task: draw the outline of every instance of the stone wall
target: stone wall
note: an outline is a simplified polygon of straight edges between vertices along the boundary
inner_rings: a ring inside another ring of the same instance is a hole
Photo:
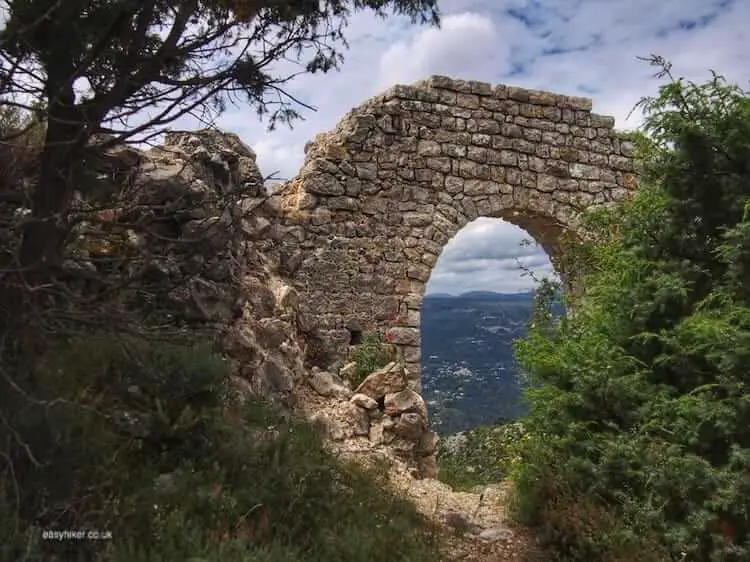
[[[99,203],[88,213],[97,220],[79,222],[64,265],[69,285],[93,300],[100,285],[106,290],[104,304],[111,303],[112,286],[117,287],[118,301],[131,308],[140,329],[145,324],[162,337],[219,346],[235,361],[232,382],[242,395],[258,395],[289,410],[297,406],[297,392],[308,374],[303,363],[305,341],[297,326],[297,295],[262,251],[278,229],[274,229],[263,211],[267,197],[254,152],[233,134],[207,129],[196,131],[177,131],[167,134],[163,144],[146,151],[119,145],[100,155],[91,168],[103,183],[111,179],[114,193],[118,194],[111,207],[99,211]],[[79,195],[76,210],[85,213],[90,203]]]
[[[632,163],[632,143],[614,129],[614,118],[591,113],[592,100],[512,87],[435,76],[410,86],[397,86],[346,114],[333,131],[319,135],[306,146],[306,159],[298,176],[281,187],[270,203],[284,216],[289,235],[280,245],[308,316],[315,319],[334,347],[342,353],[364,331],[381,330],[389,341],[397,344],[409,370],[410,386],[419,392],[420,335],[419,330],[421,300],[432,269],[446,243],[464,226],[479,216],[501,218],[526,230],[545,250],[558,269],[564,269],[564,256],[559,243],[561,233],[576,229],[583,210],[623,199],[637,186]]]

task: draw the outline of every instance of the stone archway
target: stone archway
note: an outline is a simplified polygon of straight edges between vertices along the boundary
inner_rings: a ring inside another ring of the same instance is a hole
[[[590,207],[622,200],[637,187],[632,162],[632,144],[614,130],[614,118],[592,114],[590,99],[436,76],[410,86],[397,86],[348,113],[331,132],[320,134],[306,146],[306,160],[298,176],[283,186],[275,200],[291,224],[297,225],[285,246],[295,246],[294,278],[300,292],[303,310],[323,329],[333,347],[344,355],[352,338],[352,325],[357,331],[380,330],[398,347],[409,371],[411,388],[420,392],[420,309],[426,283],[444,245],[465,225],[480,216],[501,218],[526,230],[543,247],[560,273],[565,275],[559,235],[577,227],[581,213]]]

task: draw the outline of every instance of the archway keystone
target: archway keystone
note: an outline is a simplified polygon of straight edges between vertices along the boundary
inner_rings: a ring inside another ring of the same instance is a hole
[[[420,391],[420,309],[426,283],[444,245],[464,226],[480,216],[504,219],[526,230],[545,250],[558,271],[566,275],[560,237],[566,230],[575,232],[584,209],[625,199],[636,188],[631,142],[614,130],[614,118],[592,113],[589,99],[513,87],[435,76],[409,86],[396,86],[349,112],[331,132],[320,134],[306,146],[305,162],[298,176],[283,186],[276,199],[290,223],[303,225],[304,234],[291,241],[304,257],[294,275],[307,315],[315,318],[334,348],[344,355],[350,342],[352,321],[364,331],[380,330],[397,346],[409,369],[412,389]]]

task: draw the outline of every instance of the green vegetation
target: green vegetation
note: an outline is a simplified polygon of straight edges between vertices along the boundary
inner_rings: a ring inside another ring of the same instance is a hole
[[[206,126],[232,102],[241,101],[272,126],[299,118],[298,101],[282,90],[293,74],[335,71],[342,62],[347,22],[355,11],[405,15],[415,22],[436,24],[439,20],[435,0],[336,0],[324,3],[231,0],[136,2],[9,0],[1,28],[0,131],[0,561],[237,561],[274,562],[436,560],[431,530],[410,504],[385,492],[380,476],[333,459],[312,427],[259,403],[242,403],[229,389],[233,365],[211,347],[194,346],[196,341],[216,343],[213,319],[183,318],[159,296],[185,284],[194,251],[169,252],[149,237],[137,256],[125,256],[116,236],[117,222],[99,214],[120,211],[136,235],[149,232],[149,219],[166,225],[188,206],[176,193],[167,206],[95,172],[105,150],[129,141],[150,139],[182,116],[200,108]],[[112,532],[111,541],[43,540],[42,531],[79,529]],[[328,362],[312,338],[307,362]],[[85,266],[73,271],[67,259],[88,249]],[[299,62],[290,76],[276,65],[279,60]],[[81,224],[98,225],[82,241]],[[191,203],[212,213],[209,199]],[[170,230],[156,235],[165,243],[176,235]],[[212,210],[229,208],[229,196]]]
[[[358,385],[370,374],[376,370],[388,364],[392,359],[392,353],[389,345],[385,343],[383,334],[376,332],[368,332],[362,335],[362,341],[357,347],[354,357],[356,368],[350,380],[354,388]]]
[[[230,393],[227,362],[210,351],[103,336],[85,336],[52,346],[29,376],[3,370],[0,399],[3,470],[0,480],[0,559],[10,561],[100,560],[130,562],[189,560],[199,561],[330,562],[397,560],[413,562],[436,560],[431,531],[409,503],[386,493],[380,475],[340,463],[324,450],[319,436],[309,425],[283,419],[259,403],[242,403]],[[112,541],[41,541],[40,533],[47,529],[110,530]]]
[[[23,110],[0,114],[0,470],[0,561],[85,560],[116,562],[202,561],[319,562],[431,561],[437,559],[432,529],[409,503],[386,492],[380,476],[332,458],[313,428],[256,402],[243,402],[230,390],[231,365],[212,349],[190,345],[202,337],[164,322],[156,335],[111,285],[95,291],[97,271],[78,289],[60,271],[76,226],[88,218],[75,200],[102,150],[126,140],[147,138],[199,106],[215,117],[239,94],[271,123],[288,123],[300,116],[282,89],[290,76],[272,76],[277,61],[295,57],[303,72],[328,72],[340,65],[345,25],[354,10],[368,9],[382,15],[387,7],[421,22],[438,22],[434,0],[379,0],[312,2],[118,2],[11,0],[0,38],[3,61],[0,100]],[[644,99],[645,135],[636,135],[642,184],[636,198],[621,208],[588,216],[589,239],[571,248],[587,290],[570,317],[556,321],[551,306],[554,286],[541,286],[529,336],[517,344],[517,356],[530,381],[524,440],[497,441],[493,430],[477,431],[464,457],[442,457],[442,478],[464,487],[510,474],[516,483],[515,510],[518,519],[534,526],[549,550],[546,560],[601,562],[631,561],[740,562],[750,559],[750,106],[749,94],[717,77],[701,85],[673,78],[664,60],[652,59],[668,80],[655,98]],[[370,335],[356,353],[357,380],[387,361],[382,340]],[[43,530],[111,531],[111,541],[44,541]],[[101,202],[113,209],[124,201],[110,188]],[[327,363],[321,349],[310,345],[308,362]],[[241,47],[264,44],[263,57],[254,59]],[[185,345],[167,339],[169,329],[192,341]],[[147,119],[137,128],[126,123],[135,114]],[[154,298],[154,318],[169,317]],[[97,143],[89,142],[99,132],[113,135]],[[159,105],[166,113],[143,113]]]
[[[269,128],[300,118],[299,101],[285,90],[288,80],[300,73],[325,73],[337,69],[342,62],[346,40],[344,31],[353,13],[366,10],[384,17],[391,13],[407,16],[414,22],[436,25],[440,20],[435,0],[329,0],[323,3],[233,0],[204,0],[193,2],[163,0],[158,2],[70,0],[51,3],[47,0],[9,0],[4,3],[3,25],[0,29],[0,100],[38,114],[45,127],[45,141],[40,148],[38,176],[32,198],[34,217],[45,219],[29,223],[23,231],[24,245],[18,256],[24,267],[49,267],[61,261],[68,231],[53,218],[68,215],[75,190],[86,177],[86,163],[101,150],[127,140],[148,140],[178,119],[199,109],[203,123],[210,122],[231,103],[240,102],[267,120]],[[87,141],[101,132],[112,136],[93,145]],[[296,62],[294,71],[286,71],[277,61]],[[129,120],[138,114],[137,127]]]
[[[545,560],[604,562],[632,560],[652,561],[737,562],[750,559],[750,370],[750,131],[750,100],[747,93],[716,76],[702,85],[673,78],[668,64],[657,56],[651,59],[667,82],[655,97],[641,101],[647,119],[638,143],[641,186],[636,197],[621,209],[593,214],[587,223],[593,242],[572,249],[584,274],[585,297],[574,304],[574,315],[554,323],[548,306],[554,287],[542,286],[529,336],[517,343],[517,356],[529,378],[530,415],[524,422],[531,436],[514,476],[517,490],[515,508],[518,519],[533,525],[550,550]]]
[[[489,426],[479,426],[438,441],[437,457],[438,467],[438,479],[450,485],[455,489],[469,491],[478,486],[484,486],[505,479],[516,466],[525,437],[523,425],[519,423],[508,423],[503,425]]]

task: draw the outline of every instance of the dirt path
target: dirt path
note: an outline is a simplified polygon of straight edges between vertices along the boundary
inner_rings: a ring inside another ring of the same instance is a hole
[[[480,493],[460,492],[441,482],[431,479],[418,480],[413,479],[400,482],[400,487],[422,513],[440,525],[444,532],[442,539],[442,549],[447,561],[504,562],[522,562],[522,555],[531,548],[528,534],[510,523],[507,518],[507,509],[510,487],[507,483],[488,486]]]
[[[338,451],[340,456],[365,464],[389,466],[388,475],[391,484],[397,493],[410,500],[423,515],[436,524],[440,530],[440,546],[445,562],[524,562],[526,555],[534,549],[533,540],[528,531],[513,524],[508,518],[508,505],[512,486],[507,482],[487,486],[480,491],[470,492],[452,490],[450,486],[435,479],[415,479],[404,464],[390,456],[386,457],[382,451],[368,448],[366,440],[349,440]]]
[[[523,562],[533,549],[533,541],[528,531],[513,524],[508,518],[508,509],[511,486],[507,482],[491,485],[475,492],[455,491],[447,484],[431,478],[416,478],[406,464],[388,452],[386,448],[376,445],[364,436],[356,437],[349,431],[344,430],[346,423],[340,409],[343,402],[322,398],[306,389],[299,403],[306,405],[304,411],[309,419],[324,417],[327,421],[328,444],[333,452],[343,458],[365,465],[389,468],[387,473],[391,484],[396,492],[414,503],[419,512],[438,525],[440,532],[440,544],[444,562]]]

